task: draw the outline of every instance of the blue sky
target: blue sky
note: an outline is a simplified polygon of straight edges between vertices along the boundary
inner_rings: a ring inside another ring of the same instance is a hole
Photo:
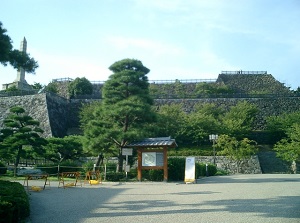
[[[151,70],[148,76],[149,80],[215,79],[222,70],[240,70],[267,71],[285,85],[294,89],[300,86],[300,7],[300,0],[50,0],[1,0],[0,19],[12,40],[14,48],[19,49],[21,40],[26,37],[28,44],[27,52],[37,60],[40,66],[36,71],[36,75],[26,74],[26,79],[29,84],[36,82],[47,85],[52,79],[68,77],[72,78],[85,77],[92,81],[106,81],[111,73],[108,68],[112,63],[125,58],[131,58],[141,60],[145,66]],[[0,66],[0,85],[12,82],[16,77],[17,72],[8,65],[7,67]]]

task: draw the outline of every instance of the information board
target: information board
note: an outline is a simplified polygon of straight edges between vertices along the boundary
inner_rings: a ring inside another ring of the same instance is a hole
[[[163,166],[164,164],[164,159],[163,152],[143,152],[142,155],[142,166]]]
[[[132,156],[133,150],[132,148],[123,148],[122,151],[122,155],[128,155]]]
[[[156,166],[164,166],[164,157],[163,152],[157,152],[156,155]]]

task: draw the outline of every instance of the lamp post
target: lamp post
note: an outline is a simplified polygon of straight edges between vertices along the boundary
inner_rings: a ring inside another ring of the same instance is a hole
[[[212,141],[213,145],[213,150],[214,162],[214,166],[216,163],[216,153],[214,145],[218,138],[218,135],[216,134],[210,134],[209,136],[209,140]]]

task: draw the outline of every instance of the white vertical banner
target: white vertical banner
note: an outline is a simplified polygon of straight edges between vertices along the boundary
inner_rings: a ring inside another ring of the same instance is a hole
[[[195,182],[195,157],[186,157],[185,170],[185,177],[184,182],[187,183],[191,182]]]

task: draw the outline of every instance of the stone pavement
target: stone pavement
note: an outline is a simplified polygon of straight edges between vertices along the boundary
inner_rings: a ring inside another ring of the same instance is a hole
[[[80,223],[107,222],[141,222],[212,222],[216,223],[223,222],[236,222],[291,223],[300,222],[300,175],[276,174],[272,175],[259,174],[255,175],[242,175],[218,176],[199,179],[196,184],[185,184],[181,182],[150,182],[116,183],[105,182],[101,185],[86,185],[68,188],[57,188],[58,182],[51,182],[51,186],[40,192],[30,192],[31,216],[28,222],[35,223],[63,223],[67,222]],[[38,186],[41,181],[31,181],[30,185]]]

